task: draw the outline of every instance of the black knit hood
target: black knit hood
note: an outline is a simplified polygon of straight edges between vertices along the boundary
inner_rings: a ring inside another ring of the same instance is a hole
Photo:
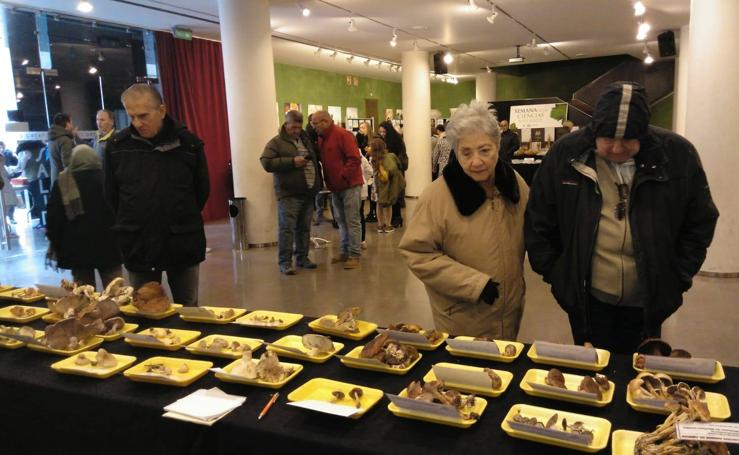
[[[634,82],[616,82],[609,85],[601,95],[594,110],[591,123],[591,127],[596,137],[600,137],[632,139],[640,139],[646,135],[650,117],[650,111],[644,87]]]

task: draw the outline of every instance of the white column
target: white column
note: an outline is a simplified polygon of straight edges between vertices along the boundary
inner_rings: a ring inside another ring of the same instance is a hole
[[[481,101],[487,102],[496,100],[496,73],[493,72],[489,73],[484,73],[478,74],[475,76],[476,88],[476,92],[475,99]]]
[[[269,0],[218,0],[224,71],[226,90],[235,196],[247,198],[247,232],[249,245],[261,245],[275,242],[277,237],[276,226],[276,205],[271,176],[260,166],[259,159],[265,145],[277,132],[275,128],[276,108],[276,94],[273,55],[271,40]]]
[[[730,274],[739,272],[739,237],[739,198],[736,193],[739,170],[739,155],[736,151],[736,140],[733,134],[739,124],[739,109],[736,104],[739,99],[739,61],[735,58],[733,45],[739,42],[739,30],[736,26],[736,19],[739,15],[739,2],[735,0],[692,0],[691,5],[690,37],[691,43],[700,43],[700,52],[689,52],[689,77],[687,87],[687,104],[690,108],[687,113],[686,137],[696,146],[708,177],[712,195],[720,213],[716,232],[702,271],[720,274]]]
[[[689,25],[681,27],[679,34],[678,41],[679,46],[675,69],[674,97],[673,104],[674,108],[673,113],[673,131],[681,135],[686,135],[687,98],[688,68],[690,51],[689,46]]]
[[[426,186],[431,182],[431,147],[429,123],[430,119],[430,96],[429,57],[427,52],[415,50],[402,52],[402,90],[403,112],[403,134],[409,161],[409,168],[406,174],[406,196],[418,197]]]

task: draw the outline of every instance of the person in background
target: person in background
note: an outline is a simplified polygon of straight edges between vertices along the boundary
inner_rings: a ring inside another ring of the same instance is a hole
[[[115,278],[122,276],[120,248],[112,229],[114,222],[114,215],[109,205],[104,201],[102,163],[95,150],[83,143],[74,148],[67,168],[60,173],[52,188],[47,208],[47,224],[46,235],[49,241],[49,248],[47,258],[49,264],[60,269],[71,269],[73,280],[79,284],[96,286],[96,270],[101,279],[102,289]]]
[[[108,141],[115,133],[115,121],[113,112],[107,109],[101,109],[96,114],[96,124],[98,129],[94,140],[92,146],[95,151],[102,160],[104,160],[105,150]]]
[[[18,163],[18,159],[12,150],[6,148],[5,142],[0,141],[0,154],[4,159],[4,165],[8,174],[7,185],[10,185],[10,179],[14,178],[20,175],[22,173],[17,169]],[[6,208],[9,221],[11,224],[15,224],[14,213],[17,205],[12,205]]]
[[[361,158],[362,160],[362,170],[364,182],[361,193],[360,211],[361,233],[361,244],[363,249],[366,249],[366,222],[364,214],[364,210],[365,202],[371,194],[369,189],[373,184],[373,174],[374,172],[372,166],[366,156],[363,154]]]
[[[77,129],[74,125],[71,116],[65,113],[59,113],[54,116],[52,125],[48,131],[48,151],[51,163],[51,181],[52,185],[56,181],[58,174],[68,166],[72,151],[76,144],[75,139]]]
[[[46,202],[43,196],[44,191],[49,191],[50,187],[50,161],[45,150],[47,146],[41,141],[24,141],[19,144],[17,148],[19,162],[17,169],[27,181],[31,204],[30,211],[30,219],[38,219],[38,223],[34,225],[34,229],[44,228],[42,213],[46,210]]]
[[[199,263],[205,260],[206,242],[203,221],[201,213],[209,196],[209,177],[203,142],[167,114],[167,110],[158,91],[148,84],[134,84],[122,93],[121,101],[131,120],[131,125],[115,134],[108,142],[104,164],[105,197],[116,216],[115,227],[125,265],[135,289],[150,281],[161,282],[163,272],[167,273],[167,280],[175,303],[196,306],[198,301],[199,275]]]
[[[713,236],[718,215],[698,153],[688,140],[672,132],[649,125],[650,111],[645,89],[634,82],[616,82],[606,88],[596,104],[590,125],[560,138],[548,152],[535,176],[526,213],[525,236],[527,253],[533,270],[543,276],[559,305],[568,315],[575,344],[589,343],[612,352],[632,354],[645,338],[660,337],[662,323],[681,306],[684,294],[691,286],[693,277],[700,269]]]
[[[4,187],[0,190],[0,195],[3,199],[3,204],[2,223],[7,226],[7,222],[6,219],[10,218],[12,221],[12,214],[18,202],[16,193],[11,181],[10,175],[6,167],[6,159],[4,154],[0,154],[0,177],[5,183]],[[15,237],[17,235],[9,229],[7,231],[11,237]]]
[[[501,120],[500,123],[501,134],[500,149],[500,158],[509,163],[511,163],[514,153],[520,148],[520,138],[515,132],[509,129],[509,122],[506,120]]]
[[[380,138],[376,138],[371,141],[371,151],[376,178],[378,205],[378,222],[377,233],[389,233],[394,232],[395,228],[391,225],[391,219],[392,207],[403,192],[405,185],[404,177],[401,171],[401,166],[399,158],[393,153],[388,150],[384,141]]]
[[[432,173],[435,179],[442,175],[444,169],[447,165],[449,161],[451,153],[451,146],[446,137],[445,129],[445,125],[438,125],[436,128],[438,139],[437,144],[432,154]]]
[[[409,161],[404,142],[402,137],[395,129],[390,121],[386,121],[381,123],[378,129],[378,133],[385,141],[387,145],[387,149],[398,157],[400,161],[400,172],[404,175],[408,168]],[[405,205],[405,195],[404,189],[399,198],[392,206],[392,215],[391,226],[400,228],[403,224],[402,209]]]
[[[511,166],[498,158],[500,132],[497,121],[484,102],[473,101],[470,105],[460,105],[445,128],[456,157],[444,169],[443,176],[430,184],[422,193],[399,246],[411,271],[426,285],[436,329],[452,334],[474,336],[488,336],[497,339],[515,340],[519,329],[525,300],[523,226],[528,187]]]
[[[298,111],[292,110],[286,113],[285,122],[277,135],[268,142],[260,158],[261,166],[268,172],[273,174],[274,186],[278,204],[278,263],[280,272],[286,275],[294,275],[293,255],[297,266],[306,269],[314,269],[318,266],[308,258],[312,217],[316,195],[321,189],[323,180],[317,152],[307,133],[303,129],[303,115]]]
[[[312,116],[312,123],[319,135],[320,155],[326,184],[332,195],[333,213],[339,227],[341,242],[340,246],[341,250],[339,256],[332,259],[333,263],[342,262],[344,269],[356,269],[360,267],[361,247],[361,226],[359,214],[359,208],[361,200],[361,189],[363,182],[361,167],[361,155],[357,147],[355,139],[351,133],[335,125],[327,112],[319,111]]]
[[[326,191],[319,191],[315,196],[315,219],[314,226],[318,226],[325,221],[324,213],[326,202],[326,195],[330,193]],[[318,143],[318,134],[312,124],[312,120],[313,114],[309,114],[305,130],[313,145],[315,150],[318,152],[320,151]],[[325,184],[322,184],[322,188],[325,188]]]
[[[432,154],[434,150],[438,141],[438,133],[436,129],[436,123],[435,119],[431,119],[431,148]],[[434,175],[431,180],[435,179]]]
[[[366,157],[366,150],[369,145],[370,133],[369,126],[367,122],[363,122],[359,124],[359,129],[355,137],[356,139],[357,145],[362,155]]]

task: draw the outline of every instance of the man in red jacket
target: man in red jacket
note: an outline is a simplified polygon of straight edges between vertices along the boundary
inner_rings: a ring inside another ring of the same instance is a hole
[[[361,229],[359,211],[363,181],[360,153],[353,135],[346,130],[335,126],[329,114],[323,110],[313,114],[311,123],[319,135],[320,157],[323,168],[326,185],[332,193],[332,201],[334,209],[334,215],[339,226],[341,241],[341,252],[339,257],[334,258],[332,262],[344,262],[344,269],[355,269],[359,267],[359,259],[361,255]]]

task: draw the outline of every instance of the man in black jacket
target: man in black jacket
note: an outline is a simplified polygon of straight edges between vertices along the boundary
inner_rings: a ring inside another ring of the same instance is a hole
[[[280,271],[286,275],[294,275],[293,254],[295,255],[297,266],[302,268],[314,269],[318,266],[308,258],[311,224],[315,196],[322,186],[321,170],[315,145],[303,127],[303,117],[301,113],[293,110],[288,112],[278,135],[268,142],[259,160],[265,170],[273,174],[275,191],[278,201],[278,260]]]
[[[499,124],[501,131],[500,152],[499,154],[500,158],[509,163],[511,163],[514,153],[520,148],[520,139],[517,133],[514,132],[509,129],[509,124],[508,120],[501,120]]]
[[[553,296],[568,314],[575,342],[581,344],[588,342],[615,352],[630,353],[647,337],[660,337],[662,322],[681,306],[683,293],[691,287],[693,277],[700,269],[713,235],[718,216],[698,154],[692,144],[679,135],[648,125],[650,113],[644,90],[638,83],[621,82],[610,85],[602,94],[595,108],[590,126],[565,136],[556,142],[545,158],[533,182],[525,219],[525,241],[532,268],[551,284]]]
[[[166,272],[174,302],[187,305],[197,305],[199,265],[205,258],[206,243],[201,213],[209,194],[209,179],[202,141],[166,114],[166,108],[158,92],[147,84],[134,84],[122,93],[121,100],[132,122],[130,126],[115,134],[106,147],[104,165],[106,198],[116,214],[114,229],[117,232],[124,263],[130,274],[132,286],[137,289],[148,281],[161,282],[162,272]]]

